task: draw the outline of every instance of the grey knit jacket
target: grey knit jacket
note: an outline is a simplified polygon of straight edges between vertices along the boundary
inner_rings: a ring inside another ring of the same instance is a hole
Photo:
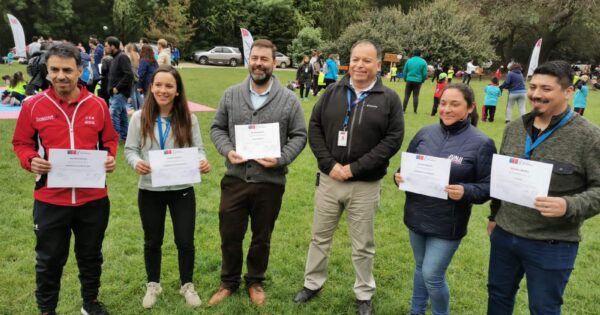
[[[534,240],[553,240],[577,242],[581,240],[580,228],[584,221],[600,212],[600,128],[576,113],[565,125],[557,129],[554,133],[532,152],[531,160],[554,164],[549,190],[549,196],[562,197],[566,200],[567,206],[566,214],[562,217],[550,218],[542,216],[538,210],[521,206],[509,202],[493,200],[492,205],[492,215],[501,228],[515,235]],[[531,128],[534,116],[530,113],[523,116],[523,120],[516,120],[507,125],[503,136],[500,154],[523,158],[527,129]],[[548,129],[557,123],[566,113],[554,117]]]
[[[284,185],[286,180],[287,167],[301,152],[307,143],[307,133],[303,111],[296,95],[291,91],[284,88],[274,76],[269,95],[263,106],[257,110],[253,110],[250,93],[250,76],[240,84],[230,87],[225,91],[211,127],[211,138],[219,153],[225,157],[225,164],[227,168],[225,175],[235,176],[247,182],[259,182],[279,184]],[[280,130],[281,158],[278,159],[278,165],[273,168],[266,168],[252,160],[242,164],[234,165],[230,163],[227,157],[228,152],[235,149],[235,125],[271,123],[279,122]]]

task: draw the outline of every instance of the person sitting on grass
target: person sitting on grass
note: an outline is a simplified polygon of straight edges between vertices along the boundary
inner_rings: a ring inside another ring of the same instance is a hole
[[[22,72],[18,71],[19,72],[14,73],[13,77],[8,76],[4,76],[3,80],[9,84],[7,88],[2,95],[2,104],[12,106],[19,106],[25,98],[25,86],[27,85],[27,81],[25,80]]]

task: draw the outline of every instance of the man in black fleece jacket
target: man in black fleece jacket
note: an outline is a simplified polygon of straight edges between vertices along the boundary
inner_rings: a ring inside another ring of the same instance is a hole
[[[108,75],[108,92],[110,96],[109,103],[109,107],[114,128],[120,136],[120,139],[124,141],[127,136],[128,124],[127,109],[126,111],[127,101],[131,92],[134,77],[131,62],[128,56],[123,53],[120,48],[120,41],[115,37],[111,36],[106,38],[105,43],[105,49],[113,58],[110,64]]]
[[[375,249],[373,237],[375,212],[378,208],[382,178],[386,173],[390,158],[400,149],[404,134],[404,125],[402,104],[397,94],[385,86],[377,75],[381,66],[381,50],[376,44],[368,40],[360,40],[352,48],[348,75],[340,81],[330,86],[314,107],[309,124],[309,144],[318,162],[317,186],[315,196],[314,221],[306,265],[304,287],[295,298],[296,302],[306,302],[320,290],[327,277],[327,263],[333,235],[343,211],[347,211],[350,236],[352,240],[352,258],[356,276],[354,288],[359,314],[372,314],[371,299],[375,291],[375,282],[372,271]]]

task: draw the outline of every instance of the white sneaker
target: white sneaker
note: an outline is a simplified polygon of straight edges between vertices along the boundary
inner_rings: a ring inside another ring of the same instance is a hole
[[[142,302],[143,307],[148,309],[153,307],[157,300],[158,296],[162,291],[162,289],[160,285],[160,283],[153,282],[149,282],[148,284],[147,282],[147,290]]]
[[[185,298],[187,304],[193,306],[200,306],[202,302],[200,298],[194,288],[193,283],[189,282],[183,285],[180,290],[180,294]]]

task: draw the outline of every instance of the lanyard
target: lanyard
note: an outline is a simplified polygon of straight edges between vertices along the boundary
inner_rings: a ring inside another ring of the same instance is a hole
[[[524,152],[525,159],[530,159],[532,151],[536,148],[543,142],[557,129],[561,127],[567,123],[569,119],[573,116],[573,111],[571,111],[563,117],[558,124],[546,132],[542,133],[536,140],[533,144],[531,136],[527,132],[525,147],[525,154]]]
[[[167,140],[170,129],[171,124],[170,123],[170,119],[165,119],[166,121],[166,128],[163,134],[162,124],[160,116],[157,117],[157,122],[159,134],[160,146],[161,150],[165,149],[166,138]]]
[[[348,104],[346,116],[345,115],[344,120],[343,127],[345,130],[348,125],[350,117],[351,112],[354,107],[365,99],[369,94],[370,93],[366,92],[361,93],[359,97],[353,102],[351,101],[352,93],[350,90],[347,90],[347,102]]]

